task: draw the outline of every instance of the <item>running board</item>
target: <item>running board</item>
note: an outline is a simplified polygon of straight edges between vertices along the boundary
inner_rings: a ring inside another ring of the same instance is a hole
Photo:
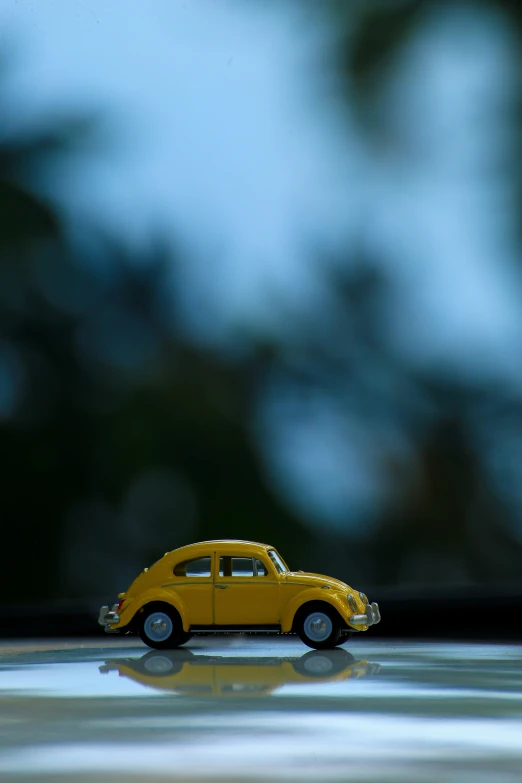
[[[191,625],[188,633],[215,633],[219,634],[224,633],[266,633],[268,634],[281,633],[281,625],[225,625],[221,626],[213,625]]]

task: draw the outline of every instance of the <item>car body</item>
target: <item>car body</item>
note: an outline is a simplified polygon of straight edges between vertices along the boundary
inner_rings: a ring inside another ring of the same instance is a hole
[[[152,650],[139,658],[110,659],[98,668],[101,674],[115,672],[146,687],[190,697],[249,698],[267,696],[285,685],[293,684],[337,682],[378,674],[380,664],[357,659],[345,650],[313,650],[300,657],[268,657],[252,656],[246,657],[193,654],[189,649],[176,650]]]
[[[145,643],[157,649],[167,649],[179,646],[195,634],[231,632],[270,633],[297,633],[306,644],[317,649],[332,648],[343,643],[352,631],[364,631],[381,620],[377,603],[369,604],[366,596],[339,580],[327,576],[290,570],[275,548],[266,544],[236,540],[216,540],[193,544],[168,552],[152,566],[143,570],[113,607],[104,606],[100,609],[99,622],[107,632],[118,633],[138,632]]]

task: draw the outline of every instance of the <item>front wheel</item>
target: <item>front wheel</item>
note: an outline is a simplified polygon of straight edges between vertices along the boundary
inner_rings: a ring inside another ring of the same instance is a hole
[[[160,604],[146,609],[140,622],[139,627],[139,635],[143,642],[154,649],[172,649],[177,647],[187,641],[187,634],[184,633],[180,616],[175,610],[167,605]]]
[[[298,620],[296,629],[299,636],[304,643],[308,646],[315,649],[333,649],[342,642],[341,628],[339,619],[336,615],[336,612],[328,607],[312,608],[304,611]]]

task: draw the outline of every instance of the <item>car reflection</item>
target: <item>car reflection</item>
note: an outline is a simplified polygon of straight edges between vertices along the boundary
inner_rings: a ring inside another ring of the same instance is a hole
[[[144,686],[188,696],[236,697],[269,695],[286,684],[342,681],[377,674],[381,668],[380,664],[357,659],[345,650],[340,649],[309,652],[300,657],[245,657],[198,655],[184,648],[170,651],[152,650],[140,658],[113,659],[99,667],[100,673],[118,672],[119,676],[127,677]]]

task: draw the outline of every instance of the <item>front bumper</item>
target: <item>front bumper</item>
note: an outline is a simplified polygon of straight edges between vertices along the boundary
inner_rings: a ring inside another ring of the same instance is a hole
[[[357,614],[352,615],[349,619],[349,623],[354,626],[371,626],[377,624],[381,621],[381,617],[378,604],[375,602],[367,605],[365,613]]]
[[[109,610],[109,606],[105,605],[100,608],[98,619],[98,623],[104,627],[106,633],[119,633],[119,630],[112,627],[112,626],[120,622],[120,618],[117,612],[118,604],[114,604],[111,610]]]

